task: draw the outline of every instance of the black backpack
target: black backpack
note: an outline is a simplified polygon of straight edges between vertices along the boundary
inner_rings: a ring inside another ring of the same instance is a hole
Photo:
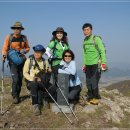
[[[26,42],[27,42],[25,35],[21,35],[20,39],[19,37],[20,47],[22,44],[22,42],[24,42],[24,46],[26,46]],[[15,40],[13,36],[15,34],[11,33],[13,34],[10,34],[9,41],[9,47],[10,49],[11,44],[13,41],[14,40]]]
[[[30,55],[29,57],[30,61],[29,68],[29,72],[27,73],[30,73],[30,71],[32,67],[32,66],[37,67],[37,68],[39,71],[38,75],[37,75],[40,79],[41,77],[41,81],[44,85],[48,85],[50,80],[51,74],[52,73],[46,71],[50,68],[49,67],[48,61],[43,58],[42,59],[44,67],[43,69],[40,68],[37,62],[34,57],[34,55]],[[30,89],[29,85],[30,81],[29,82],[26,78],[25,80],[27,84],[26,85],[28,89]]]

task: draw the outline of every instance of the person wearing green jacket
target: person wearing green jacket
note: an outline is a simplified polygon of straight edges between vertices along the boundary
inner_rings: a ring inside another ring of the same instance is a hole
[[[57,81],[58,68],[59,70],[60,63],[62,59],[62,55],[64,51],[69,49],[68,38],[67,39],[67,34],[62,27],[59,27],[54,31],[52,33],[53,36],[47,48],[46,49],[46,55],[49,57],[51,66],[52,68],[52,72],[54,73],[54,77]]]
[[[83,44],[83,65],[82,70],[85,72],[86,76],[86,83],[88,91],[87,94],[87,99],[88,103],[90,103],[96,105],[99,103],[99,99],[101,98],[99,94],[99,90],[98,85],[101,75],[101,71],[99,71],[99,60],[100,62],[100,66],[102,71],[106,70],[107,66],[107,63],[105,49],[102,41],[100,37],[96,36],[95,37],[92,33],[92,25],[89,23],[85,23],[82,28],[83,32],[85,36],[85,38]]]

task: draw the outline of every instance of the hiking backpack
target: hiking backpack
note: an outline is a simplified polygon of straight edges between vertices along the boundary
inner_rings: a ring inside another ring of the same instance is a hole
[[[26,42],[27,42],[25,35],[21,35],[20,39],[21,37],[20,42],[20,44],[23,42],[24,42],[24,46],[26,46]],[[10,33],[9,42],[9,49],[11,45],[11,44],[13,41],[13,34],[14,36],[13,32],[11,35]],[[22,45],[20,45],[20,46],[21,46]]]
[[[32,66],[37,67],[35,62],[36,62],[34,59],[34,55],[30,55],[29,58],[30,59],[29,70],[29,72]],[[42,57],[43,64],[44,66],[44,70],[47,70],[49,67],[48,61],[46,60]]]
[[[9,47],[8,45],[9,50],[7,54],[7,59],[12,62],[16,65],[20,65],[24,63],[25,62],[25,58],[23,58],[22,54],[18,51],[14,49],[11,48],[11,44],[13,41],[13,34],[10,34],[9,41]],[[26,39],[24,35],[21,35],[20,39],[19,43],[20,41],[20,46],[22,46],[22,42],[24,42],[24,46],[26,46]]]
[[[98,37],[102,40],[101,36],[98,36],[94,35],[92,41],[93,46],[94,45],[96,50],[98,51],[100,57],[99,58],[98,63],[99,73],[101,70],[101,56],[99,52],[99,49],[97,45],[95,40],[96,38],[97,37]],[[105,52],[106,54],[106,47],[104,43],[102,41],[103,47],[104,45]],[[85,45],[83,45],[84,50],[85,52]],[[86,39],[85,37],[84,41]]]
[[[37,67],[39,71],[42,71],[42,69],[40,69],[39,65],[37,66],[35,58],[34,60],[34,55],[30,55],[29,57],[30,61],[29,65],[29,69],[28,73],[30,74],[30,69],[31,71],[32,66]],[[43,79],[44,77],[44,84],[49,84],[51,73],[49,73],[45,72],[44,75]],[[49,66],[48,61],[43,58],[42,58],[44,69],[45,70],[49,69]],[[31,81],[29,81],[26,79],[25,78],[27,89],[30,90],[30,85],[29,87],[30,82]]]
[[[100,36],[93,35],[95,36],[93,36],[93,40],[92,45],[93,43],[95,47],[99,52],[98,47],[96,44],[95,38],[98,37],[102,40],[102,37]],[[103,46],[104,46],[105,52],[106,54],[106,47],[104,42],[102,42]]]
[[[98,37],[102,40],[101,36],[93,36],[93,40],[92,45],[93,43],[95,47],[98,52],[99,52],[99,49],[96,43],[95,38]],[[101,66],[101,55],[99,53],[100,57],[98,61],[98,71],[101,72],[102,71]],[[102,43],[104,47],[105,51],[106,54],[106,47],[103,41]],[[107,67],[107,69],[108,69],[108,68]]]

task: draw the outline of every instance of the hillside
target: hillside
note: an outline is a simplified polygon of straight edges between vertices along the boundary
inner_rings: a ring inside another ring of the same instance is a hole
[[[121,93],[126,96],[130,96],[130,80],[124,80],[126,81],[122,81],[118,83],[115,83],[105,88],[108,90],[116,89]]]
[[[96,129],[107,128],[130,128],[130,121],[129,123],[130,115],[130,81],[123,81],[109,86],[104,88],[100,88],[100,92],[102,97],[98,106],[90,105],[82,106],[79,104],[76,105],[74,110],[79,120],[78,124],[72,114],[68,114],[69,118],[75,122],[72,126],[67,120],[62,113],[55,113],[51,112],[51,109],[47,107],[43,107],[42,114],[42,115],[37,117],[33,115],[33,112],[31,104],[31,100],[28,94],[24,83],[22,90],[21,99],[21,103],[17,105],[11,105],[11,95],[10,97],[11,86],[10,88],[11,83],[10,79],[6,79],[5,83],[5,87],[4,104],[4,108],[8,108],[8,111],[2,116],[0,116],[0,128],[9,128],[13,129],[15,128],[19,130],[23,128],[29,129],[33,128],[36,129],[44,128],[45,130],[53,128],[61,129],[65,128],[68,129],[72,129],[77,128],[77,130],[79,129],[92,128],[98,130]],[[86,92],[86,89],[83,89],[81,93],[82,96],[84,96]]]

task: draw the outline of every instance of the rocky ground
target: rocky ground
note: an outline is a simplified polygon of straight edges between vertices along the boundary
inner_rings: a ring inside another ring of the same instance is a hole
[[[11,105],[12,98],[10,93],[11,91],[11,81],[8,79],[6,79],[5,84],[5,92],[3,101],[4,103],[4,110],[8,110],[5,114],[0,116],[0,128],[6,129],[17,129],[19,130],[24,128],[25,129],[42,129],[44,128],[45,130],[49,129],[58,129],[60,130],[64,128],[67,129],[83,129],[99,129],[104,128],[113,129],[126,128],[130,128],[130,81],[126,81],[120,82],[104,88],[100,88],[100,91],[102,98],[100,101],[99,105],[90,105],[82,106],[79,104],[75,105],[75,106],[74,110],[79,120],[77,123],[72,114],[68,114],[69,117],[74,123],[71,125],[62,113],[54,113],[47,107],[43,107],[42,114],[41,116],[34,116],[33,114],[33,110],[31,104],[31,100],[25,87],[22,88],[21,99],[21,100],[20,104],[16,105]],[[82,96],[84,96],[86,92],[85,88],[81,93]]]

